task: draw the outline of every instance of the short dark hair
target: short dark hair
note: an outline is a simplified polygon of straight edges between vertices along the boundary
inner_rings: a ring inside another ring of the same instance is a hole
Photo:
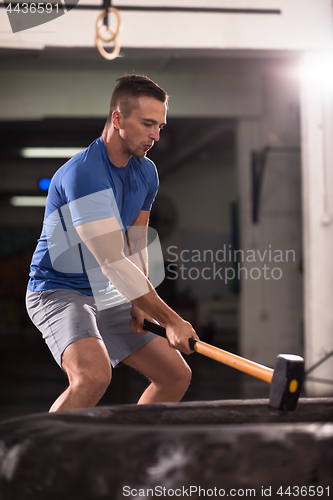
[[[110,112],[108,120],[110,120],[114,110],[118,109],[121,111],[125,118],[131,115],[134,109],[138,109],[138,98],[144,96],[153,98],[163,103],[168,103],[168,94],[159,86],[148,77],[140,75],[127,75],[116,79],[116,86],[112,94],[110,105]]]

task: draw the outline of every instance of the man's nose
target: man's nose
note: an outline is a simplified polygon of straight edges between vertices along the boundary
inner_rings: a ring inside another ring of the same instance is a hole
[[[154,128],[151,133],[150,138],[155,141],[155,142],[159,140],[160,134],[160,129],[157,127],[156,129]]]

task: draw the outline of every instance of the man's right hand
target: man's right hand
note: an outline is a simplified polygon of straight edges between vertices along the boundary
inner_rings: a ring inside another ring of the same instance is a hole
[[[200,340],[195,331],[190,323],[180,318],[177,322],[167,326],[166,329],[167,340],[168,340],[170,346],[180,351],[185,354],[189,354],[193,353],[189,346],[189,338],[194,338]]]

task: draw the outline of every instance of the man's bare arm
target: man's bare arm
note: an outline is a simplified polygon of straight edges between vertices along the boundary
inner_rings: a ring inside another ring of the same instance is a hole
[[[138,256],[135,262],[145,275],[148,278],[148,254],[147,243],[148,227],[150,212],[142,210],[139,214],[137,218],[131,226],[127,229],[126,234],[128,254],[133,256],[136,255]]]
[[[107,219],[87,223],[76,227],[79,236],[94,256],[101,267],[103,273],[117,289],[124,296],[133,304],[153,318],[166,328],[168,340],[171,346],[188,354],[192,353],[187,342],[190,337],[198,338],[191,325],[185,321],[160,298],[146,276],[124,253],[124,241],[121,229],[116,218],[112,217]]]

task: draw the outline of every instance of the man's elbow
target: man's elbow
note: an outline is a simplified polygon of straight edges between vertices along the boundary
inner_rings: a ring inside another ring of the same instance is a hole
[[[101,268],[108,268],[111,270],[119,265],[119,263],[127,259],[123,252],[119,252],[117,253],[113,253],[109,255],[100,256],[97,260]]]

